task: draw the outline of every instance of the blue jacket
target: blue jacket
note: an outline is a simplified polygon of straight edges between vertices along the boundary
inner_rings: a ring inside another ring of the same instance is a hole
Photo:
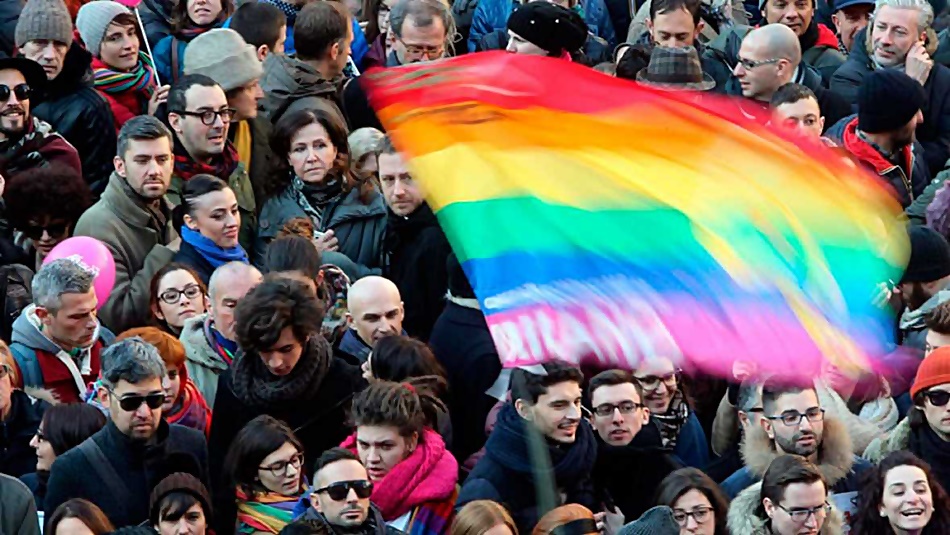
[[[710,462],[709,451],[709,445],[703,429],[695,413],[691,411],[677,438],[677,442],[673,452],[676,458],[685,466],[702,469]]]
[[[468,52],[475,52],[479,43],[484,36],[496,30],[507,28],[507,19],[514,8],[514,0],[480,0],[473,16],[468,42]],[[584,10],[584,17],[591,33],[605,40],[611,51],[617,44],[617,38],[604,0],[581,0],[581,5]]]
[[[168,35],[160,40],[153,50],[154,57],[154,61],[161,85],[171,84],[183,75],[184,65],[184,55],[188,42],[175,37],[174,35]],[[177,71],[173,71],[173,57],[172,53],[173,43],[177,48]]]

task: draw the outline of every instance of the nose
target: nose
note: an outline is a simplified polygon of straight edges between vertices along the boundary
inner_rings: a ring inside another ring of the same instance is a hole
[[[581,415],[580,407],[574,404],[571,404],[568,409],[567,416],[572,419],[579,419]]]
[[[623,415],[620,410],[617,406],[615,409],[614,407],[612,422],[617,424],[621,424],[624,423],[624,419]]]
[[[48,241],[52,239],[47,230],[44,227],[43,232],[40,241]]]
[[[359,499],[356,493],[355,489],[351,488],[348,491],[346,498],[346,502],[349,503],[357,503]]]
[[[799,426],[800,429],[805,430],[813,430],[813,426],[811,422],[809,421],[807,417],[802,417]]]
[[[374,464],[381,462],[381,455],[380,457],[379,452],[376,447],[371,447],[368,451],[367,459],[367,463]]]
[[[685,528],[691,532],[695,532],[699,525],[696,520],[693,516],[688,516],[686,522]]]
[[[286,470],[286,474],[290,477],[294,477],[298,475],[300,471],[300,467],[296,467],[292,464],[288,464]]]
[[[740,77],[744,75],[746,71],[745,70],[741,62],[737,63],[733,70],[733,74],[738,77]]]
[[[516,52],[516,48],[513,40],[509,40],[506,50],[509,53],[514,53]]]
[[[29,443],[30,446],[35,449],[38,449],[39,444],[39,440],[35,434],[31,439]]]
[[[51,59],[55,58],[55,45],[50,41],[42,50],[42,55],[44,58]]]
[[[804,524],[805,527],[812,528],[817,527],[817,520],[816,516],[813,512],[809,513],[809,514],[808,518]]]
[[[135,411],[134,414],[140,418],[143,419],[149,418],[151,414],[151,410],[146,403],[142,402],[139,406]]]
[[[400,196],[404,195],[406,190],[402,181],[398,178],[394,181],[393,194],[396,196]]]
[[[180,535],[190,535],[191,531],[189,526],[184,517],[179,520],[176,526],[177,533]]]
[[[279,368],[281,364],[281,360],[274,352],[268,359],[268,367],[272,370]]]

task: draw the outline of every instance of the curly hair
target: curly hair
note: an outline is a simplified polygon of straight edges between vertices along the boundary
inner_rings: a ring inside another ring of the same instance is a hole
[[[8,219],[13,228],[22,229],[29,225],[30,221],[48,217],[52,219],[64,219],[73,227],[85,210],[91,205],[89,187],[76,170],[63,164],[53,163],[48,166],[33,168],[16,174],[9,178],[3,198],[6,202]]]
[[[950,533],[950,498],[937,480],[933,476],[930,466],[907,450],[898,450],[890,454],[871,470],[866,473],[858,495],[856,512],[852,524],[852,533],[890,533],[891,529],[887,518],[881,516],[879,508],[882,502],[886,476],[889,471],[900,466],[913,466],[919,468],[926,474],[928,485],[932,493],[933,509],[932,517],[920,535],[942,534]]]
[[[371,383],[369,387],[353,396],[352,409],[353,426],[392,426],[397,428],[401,436],[410,437],[415,434],[421,437],[424,427],[435,427],[438,413],[447,411],[446,406],[437,395],[446,388],[446,380],[438,376],[422,376],[400,383],[388,381],[379,381]]]
[[[297,341],[303,344],[313,335],[320,334],[325,311],[323,305],[316,297],[312,288],[302,281],[284,277],[273,277],[269,276],[239,301],[235,311],[235,331],[239,345],[246,350],[265,351],[276,344],[284,328],[291,328]]]

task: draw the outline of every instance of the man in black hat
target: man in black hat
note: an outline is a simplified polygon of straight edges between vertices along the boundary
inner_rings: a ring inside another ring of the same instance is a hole
[[[556,4],[541,0],[528,3],[516,8],[510,15],[507,23],[508,39],[506,50],[510,53],[570,58],[570,53],[580,51],[585,45],[588,35],[588,28],[583,18],[575,12]]]
[[[942,235],[928,227],[920,226],[912,226],[909,230],[911,251],[908,265],[900,282],[894,290],[901,295],[906,308],[900,318],[900,331],[903,346],[924,350],[928,330],[926,320],[932,311],[944,302],[950,301],[950,245]]]

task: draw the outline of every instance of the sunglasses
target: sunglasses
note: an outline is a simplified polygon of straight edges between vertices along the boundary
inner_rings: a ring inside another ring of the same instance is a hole
[[[141,395],[129,395],[121,398],[117,398],[121,409],[127,412],[135,412],[144,402],[152,410],[160,408],[165,402],[167,396],[163,393],[154,393],[143,396]],[[114,390],[109,392],[114,396]]]
[[[932,390],[923,394],[928,400],[932,406],[938,407],[942,407],[947,405],[950,400],[950,392],[943,391],[939,390]]]
[[[342,501],[346,499],[349,493],[350,489],[354,490],[358,498],[362,499],[366,499],[371,496],[373,488],[373,482],[366,480],[352,480],[350,481],[344,481],[335,483],[314,491],[316,493],[321,493],[326,492],[331,499],[335,501]]]
[[[17,99],[21,101],[30,99],[32,88],[26,83],[22,83],[15,86],[11,89],[8,85],[0,85],[0,102],[5,103],[9,100],[11,93],[16,96]]]
[[[65,235],[69,227],[69,223],[65,222],[60,222],[58,223],[52,223],[44,226],[36,225],[27,225],[22,231],[24,235],[33,240],[36,241],[42,238],[44,231],[51,237],[59,237]]]

